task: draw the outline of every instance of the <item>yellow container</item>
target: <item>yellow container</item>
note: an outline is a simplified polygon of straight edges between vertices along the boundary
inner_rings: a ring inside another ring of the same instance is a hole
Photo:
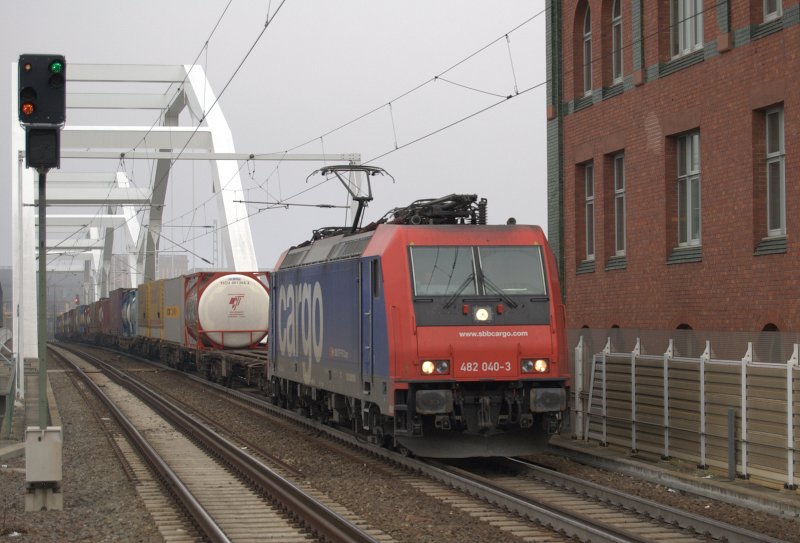
[[[164,313],[163,294],[164,280],[158,280],[139,285],[138,320],[139,334],[145,337],[156,339],[163,339],[163,333]]]

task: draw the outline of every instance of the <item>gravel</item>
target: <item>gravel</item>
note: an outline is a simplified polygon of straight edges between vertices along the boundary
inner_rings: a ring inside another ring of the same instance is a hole
[[[246,408],[234,407],[195,384],[186,383],[168,372],[144,373],[148,380],[170,390],[181,401],[212,414],[222,427],[260,446],[304,474],[305,481],[400,542],[415,543],[457,541],[475,542],[522,541],[465,513],[419,491],[402,480],[397,469],[350,454],[338,445],[321,442],[308,431],[264,419]],[[24,458],[13,459],[0,468],[0,541],[162,541],[161,537],[109,444],[101,424],[111,424],[88,414],[89,409],[66,374],[53,372],[50,376],[64,428],[63,469],[64,510],[26,513],[24,509]],[[563,472],[727,522],[735,519],[738,524],[783,540],[800,542],[800,524],[795,520],[755,512],[708,499],[697,498],[627,476],[585,466],[557,456],[542,455],[540,461]]]
[[[87,541],[91,542],[122,541],[158,542],[162,539],[111,447],[98,420],[90,415],[85,400],[78,394],[67,374],[52,372],[50,380],[62,420],[63,435],[62,472],[63,511],[25,512],[25,463],[24,456],[7,461],[0,470],[0,541],[27,541],[46,542]]]
[[[214,414],[215,423],[225,429],[227,433],[256,444],[303,474],[307,483],[356,514],[374,528],[378,528],[399,542],[418,543],[458,541],[495,543],[500,541],[514,543],[522,540],[500,530],[421,492],[399,479],[405,473],[376,461],[372,461],[337,444],[323,440],[308,430],[283,421],[261,416],[262,412],[256,414],[249,408],[233,406],[227,398],[223,399],[197,383],[189,383],[169,372],[141,374],[143,379],[169,392],[172,397],[195,409]]]
[[[566,474],[635,495],[712,519],[746,528],[752,531],[786,541],[800,543],[800,522],[796,519],[775,516],[767,513],[758,512],[719,501],[695,496],[676,490],[664,485],[650,483],[634,477],[578,463],[566,458],[550,454],[544,454],[531,459],[541,464]]]

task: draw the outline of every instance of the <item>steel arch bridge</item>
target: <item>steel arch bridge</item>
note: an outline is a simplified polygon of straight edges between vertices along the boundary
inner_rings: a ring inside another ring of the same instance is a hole
[[[47,213],[46,255],[49,270],[82,272],[90,287],[85,293],[87,303],[108,295],[115,235],[124,237],[130,286],[154,279],[168,185],[176,182],[169,173],[177,161],[203,160],[210,163],[218,217],[223,224],[221,244],[229,269],[248,272],[258,269],[246,204],[233,195],[243,193],[238,160],[297,160],[360,163],[360,154],[252,154],[235,152],[232,133],[201,65],[122,65],[70,63],[67,72],[67,110],[87,110],[98,123],[90,126],[66,124],[61,133],[61,169],[49,172],[47,179],[47,206],[65,210],[78,208],[84,211]],[[18,105],[17,86],[18,68],[16,62],[11,64],[11,147],[13,300],[15,304],[13,329],[15,357],[18,361],[17,376],[24,376],[23,360],[38,357],[36,296],[37,244],[36,214],[38,177],[35,171],[25,167],[25,132],[16,122]],[[134,187],[126,172],[114,168],[104,172],[88,172],[70,168],[73,164],[84,165],[93,159],[124,161],[145,160],[153,164],[148,188]],[[121,112],[158,112],[158,122],[131,127],[112,122]],[[142,88],[158,88],[152,92],[142,92]],[[87,214],[85,208],[98,210]],[[23,396],[22,382],[17,386]],[[188,117],[189,124],[179,124]]]

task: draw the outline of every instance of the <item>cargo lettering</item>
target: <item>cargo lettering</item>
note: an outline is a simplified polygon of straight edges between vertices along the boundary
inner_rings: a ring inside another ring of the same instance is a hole
[[[323,300],[321,287],[318,281],[312,285],[308,283],[293,285],[281,285],[278,294],[278,312],[277,316],[278,346],[280,354],[291,357],[307,357],[309,362],[321,362],[324,329],[323,322]]]

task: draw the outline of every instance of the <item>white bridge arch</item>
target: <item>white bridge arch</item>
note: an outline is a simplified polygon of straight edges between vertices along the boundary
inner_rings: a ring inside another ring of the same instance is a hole
[[[47,204],[60,211],[46,214],[48,269],[79,271],[89,276],[92,287],[86,294],[87,303],[108,295],[108,278],[114,247],[114,233],[125,236],[131,285],[154,279],[170,170],[178,160],[210,161],[219,221],[223,223],[221,244],[230,270],[253,271],[258,269],[246,204],[233,196],[243,190],[237,160],[321,161],[359,164],[360,154],[252,154],[235,152],[231,131],[202,68],[197,65],[107,65],[67,63],[67,110],[90,110],[99,122],[92,126],[72,125],[68,122],[61,132],[61,169],[47,173]],[[36,214],[38,174],[25,166],[25,132],[17,123],[17,62],[11,65],[11,127],[12,243],[14,319],[14,351],[18,364],[17,376],[24,376],[24,359],[38,357],[36,296],[37,244]],[[102,173],[76,171],[69,167],[91,159],[148,160],[153,164],[149,188],[133,188],[126,173],[116,168]],[[103,123],[108,112],[152,110],[160,112],[158,123],[138,126]],[[190,125],[179,125],[183,111],[189,111]],[[137,90],[148,85],[161,87],[157,93]],[[80,213],[64,213],[63,208],[83,208]],[[20,378],[17,389],[24,395],[24,381]],[[97,208],[97,212],[87,213],[85,208]],[[221,179],[227,190],[220,190]]]

